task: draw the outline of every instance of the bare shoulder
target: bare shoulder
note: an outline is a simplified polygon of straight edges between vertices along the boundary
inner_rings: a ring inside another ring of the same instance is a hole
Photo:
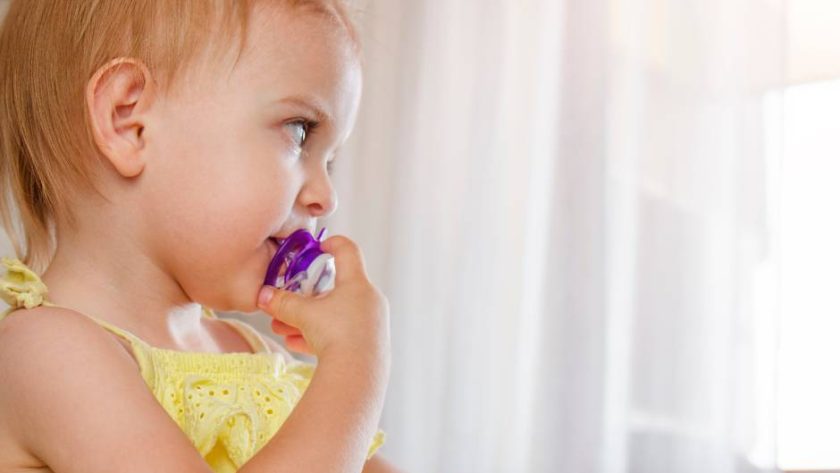
[[[399,469],[385,459],[378,453],[375,453],[365,464],[362,473],[405,473],[404,471]]]
[[[132,357],[115,336],[87,317],[75,311],[66,308],[41,306],[31,309],[20,309],[12,312],[0,322],[0,371],[20,366],[48,368],[46,361],[52,366],[57,364],[71,371],[84,371],[85,366],[76,366],[71,364],[80,357],[90,357],[95,349],[117,349],[112,352],[102,353],[101,359],[113,361],[131,362],[135,375],[138,370]]]
[[[12,312],[0,322],[0,352],[3,356],[0,362],[32,354],[27,352],[27,348],[40,353],[49,352],[55,349],[67,347],[60,344],[67,340],[69,336],[78,335],[116,341],[111,335],[90,319],[75,311],[66,308],[41,306],[31,309],[20,309]],[[72,345],[78,348],[77,344]]]
[[[186,436],[156,400],[140,375],[134,360],[115,337],[87,317],[72,310],[54,307],[15,310],[0,322],[0,390],[0,428],[36,460],[56,472],[111,472],[116,468],[124,472],[161,471],[211,472],[209,468]]]

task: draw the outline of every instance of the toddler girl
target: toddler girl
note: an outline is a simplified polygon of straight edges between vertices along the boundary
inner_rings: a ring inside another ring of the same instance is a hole
[[[279,239],[303,227],[314,233],[316,220],[334,212],[337,204],[330,173],[337,151],[354,126],[361,91],[361,56],[355,31],[342,0],[12,0],[0,33],[0,214],[19,258],[5,257],[0,293],[9,306],[0,323],[0,472],[27,468],[61,472],[313,472],[396,471],[374,453],[385,438],[377,427],[391,365],[387,298],[369,281],[358,245],[342,235],[324,240],[322,248],[336,257],[336,288],[324,295],[310,298],[261,284]],[[255,312],[260,309],[272,317],[272,330],[285,337],[287,349],[317,356],[317,367],[299,361],[247,324],[217,317],[213,310]]]

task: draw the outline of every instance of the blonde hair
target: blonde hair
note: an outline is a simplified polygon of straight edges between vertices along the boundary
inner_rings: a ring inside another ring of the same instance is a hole
[[[228,41],[239,31],[239,56],[244,48],[250,12],[256,0],[12,0],[0,30],[0,216],[15,250],[25,263],[39,272],[46,268],[52,258],[57,220],[72,226],[75,222],[67,197],[82,190],[100,194],[94,179],[98,163],[91,158],[98,155],[86,110],[85,89],[89,78],[103,65],[117,57],[132,57],[141,60],[150,70],[161,92],[173,89],[196,54],[208,47],[220,54],[229,50]],[[347,29],[359,49],[350,7],[343,0],[273,0],[294,7],[312,7],[336,20]],[[222,33],[215,38],[208,26],[218,24]],[[15,220],[20,223],[26,241],[22,246]]]

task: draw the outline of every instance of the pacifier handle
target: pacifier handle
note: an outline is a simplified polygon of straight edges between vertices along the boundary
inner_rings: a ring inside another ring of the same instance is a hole
[[[263,284],[277,287],[277,282],[282,264],[286,262],[286,267],[283,282],[283,289],[295,291],[301,288],[302,283],[308,279],[318,277],[314,284],[310,281],[303,285],[305,290],[319,292],[325,289],[331,289],[335,270],[334,263],[330,261],[327,265],[325,259],[332,260],[332,256],[320,249],[320,240],[327,228],[323,227],[317,237],[313,237],[307,230],[301,229],[294,232],[285,239],[275,239],[279,244],[278,249],[269,265]],[[309,274],[308,272],[311,266],[319,274]]]

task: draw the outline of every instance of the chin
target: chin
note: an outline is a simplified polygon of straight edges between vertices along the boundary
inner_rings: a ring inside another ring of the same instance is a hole
[[[221,311],[233,311],[247,313],[258,311],[257,302],[258,293],[263,284],[268,267],[276,252],[277,244],[266,238],[259,247],[253,247],[249,255],[245,252],[238,263],[230,262],[225,263],[225,268],[215,268],[221,272],[214,276],[212,281],[205,281],[205,284],[212,284],[213,290],[206,286],[202,289],[200,299],[204,300],[205,307]]]
[[[258,293],[262,286],[270,259],[259,257],[246,262],[224,276],[222,280],[217,281],[216,287],[203,304],[205,307],[220,311],[249,313],[258,311],[257,302]]]

